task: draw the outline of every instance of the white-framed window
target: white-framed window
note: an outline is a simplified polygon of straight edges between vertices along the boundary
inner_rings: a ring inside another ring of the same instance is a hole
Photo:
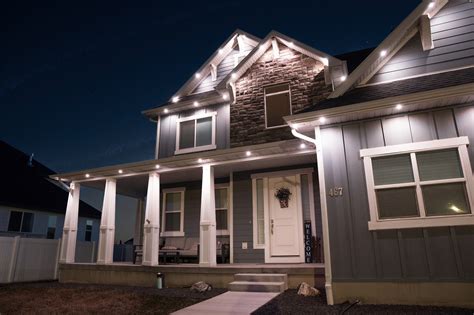
[[[291,96],[290,85],[287,83],[283,83],[281,84],[264,87],[264,95],[265,117],[266,129],[283,127],[288,126],[282,117],[292,115]]]
[[[16,211],[11,210],[13,211],[10,211],[10,216],[9,220],[8,231],[14,232],[18,232],[31,233],[33,230],[34,214],[30,212]]]
[[[163,190],[163,196],[162,219],[162,236],[184,236],[184,200],[185,190],[184,186],[179,188],[172,188]]]
[[[263,178],[253,178],[252,181],[253,199],[252,197],[253,205],[253,249],[265,249],[265,201],[264,201],[267,182],[267,179]]]
[[[175,154],[181,154],[216,149],[215,139],[216,127],[216,112],[209,112],[211,113],[206,113],[189,117],[185,117],[177,119],[176,134],[176,147]]]
[[[469,142],[467,137],[454,138],[366,149],[359,151],[364,163],[369,202],[370,214],[369,230],[466,225],[474,224],[473,206],[474,191],[473,176],[467,149]]]
[[[230,214],[229,205],[229,186],[226,184],[215,185],[215,197],[216,219],[216,231],[217,235],[229,235],[229,218]]]
[[[93,220],[86,220],[85,238],[85,241],[89,241],[88,242],[92,241],[92,234],[93,224]]]

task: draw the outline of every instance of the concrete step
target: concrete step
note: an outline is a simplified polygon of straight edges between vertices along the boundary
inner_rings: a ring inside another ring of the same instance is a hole
[[[230,283],[228,287],[229,291],[252,292],[281,292],[285,291],[285,282],[264,282],[242,281],[235,281]]]
[[[234,280],[237,281],[261,282],[283,282],[287,283],[287,278],[288,280],[287,274],[282,274],[264,273],[260,273],[256,274],[252,273],[240,273],[234,275]]]

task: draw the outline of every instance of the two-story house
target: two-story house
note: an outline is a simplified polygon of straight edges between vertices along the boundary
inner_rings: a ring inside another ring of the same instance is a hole
[[[290,272],[305,263],[305,236],[322,240],[326,292],[329,305],[358,297],[369,303],[403,303],[472,305],[474,253],[472,160],[474,135],[474,33],[472,26],[474,7],[470,0],[423,1],[376,49],[334,57],[272,30],[263,40],[239,30],[232,34],[166,103],[143,113],[157,125],[156,157],[152,160],[54,175],[55,179],[71,183],[67,213],[76,216],[80,185],[105,188],[97,263],[109,266],[74,266],[74,254],[69,249],[76,242],[73,220],[65,224],[61,259],[63,280],[68,281],[110,281],[118,284],[122,275],[128,272],[127,283],[150,285],[149,277],[156,268],[112,266],[116,192],[141,199],[145,209],[143,217],[137,212],[138,235],[143,234],[143,266],[158,266],[160,239],[199,238],[199,267],[178,266],[167,270],[171,283],[181,276],[189,281],[206,279],[204,273],[226,277],[225,268],[215,266],[219,244],[229,244],[231,264],[252,264],[253,272]],[[315,273],[293,273],[290,287],[303,280],[314,284]]]

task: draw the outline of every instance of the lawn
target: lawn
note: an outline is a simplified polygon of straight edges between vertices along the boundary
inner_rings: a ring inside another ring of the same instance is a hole
[[[325,296],[309,297],[304,297],[297,294],[297,290],[290,289],[281,294],[252,313],[253,315],[282,314],[335,314],[333,315],[342,314],[352,315],[355,314],[414,314],[421,314],[425,315],[432,314],[467,314],[471,315],[474,314],[474,310],[455,308],[428,306],[389,305],[355,305],[349,309],[349,303],[330,306],[326,304]]]
[[[122,314],[141,313],[167,314],[215,296],[226,291],[222,289],[215,289],[209,292],[201,293],[195,293],[187,289],[166,289],[160,290],[152,288],[99,285],[61,284],[57,282],[44,282],[40,283],[13,284],[0,286],[0,314],[27,314],[32,313],[39,314],[58,314],[71,313],[75,314],[94,313]]]

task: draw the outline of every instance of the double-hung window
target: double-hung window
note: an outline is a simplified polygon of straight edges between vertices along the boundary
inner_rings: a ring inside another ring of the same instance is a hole
[[[474,190],[472,171],[467,150],[468,141],[467,137],[454,138],[414,143],[361,150],[361,157],[363,157],[369,198],[370,215],[369,230],[388,229],[462,225],[474,224],[473,206]]]
[[[11,211],[9,220],[8,231],[15,232],[20,232],[31,233],[33,230],[33,226],[34,214],[29,212],[13,211]]]
[[[184,236],[184,198],[185,188],[172,188],[163,190],[163,205],[162,218],[163,232],[162,236]]]
[[[229,222],[229,190],[228,186],[220,185],[216,185],[215,194],[216,221],[216,229],[218,235],[229,235],[229,228],[228,230]]]
[[[287,125],[283,118],[284,116],[288,116],[292,114],[291,102],[291,98],[290,87],[288,83],[270,86],[264,88],[265,110],[265,120],[266,128],[274,128],[283,127]]]
[[[216,119],[216,112],[207,113],[190,117],[185,117],[177,119],[176,146],[175,154],[181,154],[207,150],[216,149],[215,139]]]
[[[85,237],[85,241],[91,242],[92,238],[93,220],[87,220],[86,222]]]

